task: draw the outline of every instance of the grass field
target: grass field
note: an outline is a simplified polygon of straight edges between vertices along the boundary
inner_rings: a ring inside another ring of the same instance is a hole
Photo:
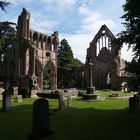
[[[102,101],[89,102],[81,100],[80,96],[72,99],[72,106],[61,111],[53,111],[57,108],[58,102],[55,100],[49,100],[50,112],[53,112],[53,115],[50,116],[50,120],[51,128],[55,130],[55,134],[47,137],[41,140],[86,140],[84,139],[91,140],[125,140],[123,139],[130,140],[140,140],[140,113],[139,111],[133,114],[129,114],[128,105],[128,100],[116,99],[109,99]],[[0,140],[26,140],[28,135],[31,131],[32,123],[32,107],[33,99],[25,99],[20,103],[13,103],[10,111],[6,112],[0,112]],[[103,94],[100,95],[106,96],[108,94],[104,92]],[[1,101],[0,104],[1,107]]]

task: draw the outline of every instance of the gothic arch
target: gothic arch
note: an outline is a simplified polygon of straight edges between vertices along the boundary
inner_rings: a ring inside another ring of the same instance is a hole
[[[56,74],[57,76],[57,71],[55,66],[53,62],[50,60],[46,62],[43,67],[43,73],[45,69],[45,67],[48,67],[50,70],[50,79],[51,77],[50,82],[50,89],[56,89],[55,85],[56,86],[57,78]]]
[[[15,65],[14,80],[21,79],[17,81],[17,85],[25,85],[25,80],[22,80],[24,76],[25,77],[26,77],[27,84],[29,80],[29,77],[33,78],[37,77],[37,81],[38,85],[41,90],[43,89],[43,73],[45,65],[47,65],[51,70],[51,76],[53,76],[51,85],[51,89],[55,90],[57,86],[56,84],[57,82],[56,81],[57,71],[56,73],[57,67],[57,53],[56,51],[52,51],[52,46],[54,46],[54,44],[57,51],[58,43],[56,42],[52,42],[52,38],[54,38],[54,37],[58,39],[58,33],[54,32],[49,38],[49,35],[44,34],[37,31],[32,30],[30,27],[30,15],[28,11],[24,8],[21,14],[18,19],[17,32],[17,44],[15,48],[15,55],[14,57]]]

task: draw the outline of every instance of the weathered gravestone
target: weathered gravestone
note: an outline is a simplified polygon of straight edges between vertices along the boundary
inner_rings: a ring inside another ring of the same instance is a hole
[[[3,99],[3,95],[1,94],[5,91],[4,90],[3,88],[0,88],[0,98],[1,102]]]
[[[135,111],[134,100],[133,96],[132,98],[131,96],[129,99],[129,112],[132,113]]]
[[[42,98],[38,99],[34,102],[33,107],[33,116],[32,120],[33,118],[32,123],[32,132],[33,133],[29,134],[29,139],[33,139],[32,140],[39,138],[44,137],[48,135],[53,134],[53,132],[50,128],[49,115],[49,105],[47,100]]]
[[[59,99],[59,110],[63,110],[65,107],[64,98],[62,94],[60,94],[59,97],[58,101]]]
[[[72,99],[71,95],[67,95],[67,107],[70,107],[72,104]]]
[[[135,96],[129,98],[129,112],[132,113],[138,110],[139,106],[139,100],[137,95],[133,95]]]
[[[16,96],[18,95],[18,87],[13,87],[13,95]]]
[[[4,92],[3,91],[2,96],[3,100],[2,107],[1,111],[5,111],[3,112],[10,110],[11,106],[11,100],[12,102],[11,98],[11,94],[9,90],[9,83],[6,83],[6,86]]]
[[[22,95],[17,95],[16,98],[17,102],[22,102],[23,100],[22,99]]]

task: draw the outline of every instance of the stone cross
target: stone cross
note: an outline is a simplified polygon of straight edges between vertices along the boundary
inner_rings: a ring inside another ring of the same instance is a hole
[[[53,133],[54,132],[50,129],[49,114],[49,104],[47,100],[42,98],[38,99],[33,103],[33,116],[32,120],[33,118],[32,123],[32,132],[33,133],[29,134],[29,139],[33,139],[33,140],[37,138],[43,137]]]

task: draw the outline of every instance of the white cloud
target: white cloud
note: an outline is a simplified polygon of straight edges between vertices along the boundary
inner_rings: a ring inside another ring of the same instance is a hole
[[[10,3],[16,5],[17,5],[18,1],[19,0],[9,0]]]
[[[61,34],[60,37],[60,41],[65,38],[68,42],[71,47],[75,58],[77,58],[84,63],[85,63],[86,57],[86,51],[89,46],[89,44],[92,40],[93,39],[92,36],[91,36],[87,34],[75,34],[71,35],[65,34]]]
[[[59,24],[59,21],[55,20],[50,20],[45,16],[38,12],[33,11],[31,14],[31,22],[30,20],[31,27],[32,29],[38,31],[38,32],[47,33],[47,34],[51,32],[52,33],[53,28]]]
[[[128,45],[123,45],[122,49],[121,50],[122,57],[124,60],[131,61],[132,60],[132,56],[134,53],[133,54],[131,47],[128,51]]]
[[[59,38],[60,38],[60,41],[65,38],[68,42],[71,47],[75,58],[77,58],[84,63],[85,63],[86,59],[87,48],[88,48],[90,43],[94,37],[94,36],[87,34],[72,34],[74,35],[66,34],[61,34]],[[122,50],[121,48],[121,53],[122,59],[129,61],[133,60],[132,59],[132,55],[133,55],[131,47],[128,51],[128,47],[127,45],[123,45]]]
[[[100,27],[104,24],[105,24],[111,29],[113,29],[117,27],[114,21],[108,18],[104,17],[104,15],[102,15],[99,11],[92,9],[91,9],[85,5],[81,5],[83,6],[79,7],[79,14],[83,16],[83,18],[81,22],[82,23],[81,26],[81,30],[78,32],[92,34],[98,31]]]
[[[72,9],[70,8],[76,4],[76,0],[40,0],[46,5],[45,9],[52,9],[50,10],[60,14],[65,14],[63,13],[66,9],[67,11]]]

